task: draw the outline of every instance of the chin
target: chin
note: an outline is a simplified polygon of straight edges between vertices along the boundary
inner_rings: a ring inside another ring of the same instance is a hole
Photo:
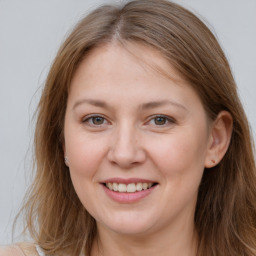
[[[144,214],[137,214],[127,213],[118,216],[118,215],[107,220],[103,221],[104,220],[98,221],[96,222],[101,224],[100,225],[100,226],[104,226],[104,228],[112,231],[113,232],[124,235],[141,235],[151,231],[154,225],[153,224],[154,222],[152,217],[151,219],[149,215],[147,218]]]
[[[120,226],[121,225],[117,225],[109,227],[107,227],[113,231],[111,232],[114,232],[121,235],[130,236],[138,236],[143,235],[143,237],[146,233],[150,233],[150,228],[148,224],[146,225],[135,226],[133,223],[133,225],[129,224],[123,224]]]

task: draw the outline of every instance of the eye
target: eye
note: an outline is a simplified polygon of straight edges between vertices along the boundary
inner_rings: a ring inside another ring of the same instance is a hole
[[[91,126],[100,126],[104,125],[108,123],[106,119],[103,117],[98,115],[94,115],[94,116],[85,117],[82,122],[87,124]]]
[[[172,118],[168,117],[164,115],[157,115],[150,119],[148,123],[151,125],[160,126],[167,126],[171,124],[174,124],[175,122],[176,121]]]
[[[166,124],[167,120],[168,122],[167,118],[160,116],[156,117],[153,119],[153,120],[156,125],[162,125]]]

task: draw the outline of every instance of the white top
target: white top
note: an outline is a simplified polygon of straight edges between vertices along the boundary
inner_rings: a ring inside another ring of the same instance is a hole
[[[43,251],[40,246],[36,245],[35,248],[36,246],[36,250],[39,256],[45,256],[44,252]]]

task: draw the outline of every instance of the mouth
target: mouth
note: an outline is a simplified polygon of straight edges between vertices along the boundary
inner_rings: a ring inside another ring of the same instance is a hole
[[[126,193],[133,193],[140,192],[146,190],[148,190],[153,187],[157,185],[158,183],[149,182],[145,182],[129,183],[127,184],[123,183],[111,182],[107,182],[102,184],[108,189],[115,192]]]
[[[146,198],[155,191],[159,184],[159,183],[156,182],[152,180],[148,180],[139,178],[130,178],[126,179],[120,178],[110,178],[112,179],[108,179],[101,182],[102,187],[108,197],[117,202],[123,204],[135,203],[143,199],[144,198]]]

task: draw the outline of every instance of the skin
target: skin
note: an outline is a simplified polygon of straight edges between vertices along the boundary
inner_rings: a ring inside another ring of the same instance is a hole
[[[64,132],[65,141],[64,150],[74,187],[83,205],[96,220],[97,224],[98,234],[93,247],[92,255],[180,255],[196,255],[197,235],[194,226],[194,214],[199,184],[205,167],[211,167],[218,163],[225,153],[228,146],[231,130],[231,116],[223,111],[214,122],[209,121],[199,97],[192,88],[179,75],[159,53],[149,47],[132,44],[134,55],[116,43],[112,43],[93,50],[82,62],[76,72],[72,81],[66,109]],[[112,178],[140,178],[158,182],[152,192],[144,198],[134,203],[120,203],[113,200],[106,194],[101,183],[105,180]],[[172,79],[168,78],[151,67],[159,67],[164,71],[171,75]],[[146,104],[159,101],[160,104]],[[161,119],[156,119],[156,115],[161,115]],[[94,118],[100,116],[99,120]]]

